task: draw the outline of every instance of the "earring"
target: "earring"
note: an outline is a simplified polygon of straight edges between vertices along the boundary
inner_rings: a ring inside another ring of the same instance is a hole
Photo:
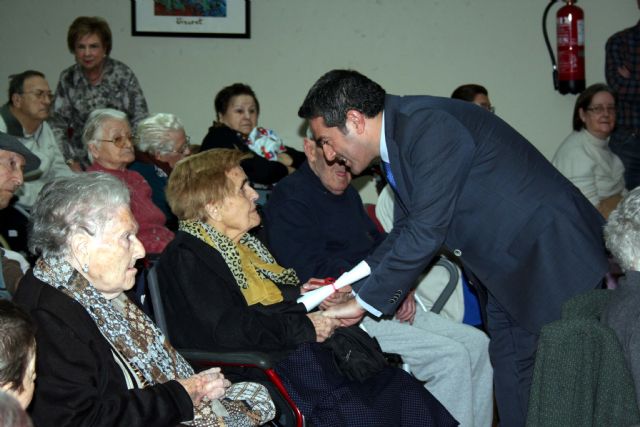
[[[85,274],[89,272],[89,268],[88,263],[87,265],[86,263],[82,265],[82,270]]]

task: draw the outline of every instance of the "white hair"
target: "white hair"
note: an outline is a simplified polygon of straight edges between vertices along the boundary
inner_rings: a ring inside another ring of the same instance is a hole
[[[128,123],[127,115],[123,112],[115,109],[103,108],[105,109],[96,109],[91,112],[86,122],[82,132],[82,140],[85,150],[87,150],[90,162],[93,163],[93,158],[88,145],[92,145],[99,148],[102,141],[100,141],[103,137],[103,123],[107,120],[120,120]]]
[[[627,194],[626,196],[610,214],[606,225],[604,228],[604,236],[606,245],[618,262],[623,270],[637,270],[640,259],[640,186]]]
[[[135,133],[135,145],[138,150],[152,155],[167,154],[171,152],[175,147],[175,142],[168,135],[168,131],[184,131],[184,126],[178,117],[173,114],[167,113],[157,113],[146,118],[138,123]]]
[[[129,207],[130,196],[127,188],[124,183],[114,176],[104,173],[93,172],[75,174],[71,176],[55,178],[44,186],[39,194],[31,212],[31,228],[29,236],[29,249],[35,254],[41,253],[45,258],[51,256],[66,256],[69,252],[69,238],[74,234],[82,230],[94,236],[101,234],[106,224],[111,220],[116,209],[120,207]]]

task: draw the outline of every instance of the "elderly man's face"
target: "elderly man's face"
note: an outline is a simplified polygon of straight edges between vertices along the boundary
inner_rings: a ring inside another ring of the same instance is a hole
[[[352,178],[351,171],[344,163],[336,160],[328,161],[325,156],[322,148],[317,146],[315,142],[309,139],[305,138],[304,143],[304,148],[310,167],[319,178],[325,188],[333,194],[340,195],[346,190],[350,183]]]
[[[0,150],[0,209],[4,209],[9,203],[15,192],[23,182],[23,171],[25,164],[25,160],[23,156],[12,151]]]
[[[28,77],[24,82],[22,94],[13,94],[12,99],[13,107],[20,113],[18,114],[29,120],[32,120],[40,123],[49,117],[51,104],[53,95],[46,80],[39,76]]]

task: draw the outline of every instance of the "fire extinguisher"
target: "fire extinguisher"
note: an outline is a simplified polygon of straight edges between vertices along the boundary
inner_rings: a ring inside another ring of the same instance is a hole
[[[543,33],[546,45],[550,55],[553,68],[553,74],[554,88],[562,94],[572,93],[577,94],[585,90],[585,47],[584,14],[583,10],[574,4],[577,0],[550,0],[543,14]],[[560,1],[567,3],[557,11],[556,19],[557,56],[558,60],[557,64],[550,44],[546,25],[548,12],[553,4]]]

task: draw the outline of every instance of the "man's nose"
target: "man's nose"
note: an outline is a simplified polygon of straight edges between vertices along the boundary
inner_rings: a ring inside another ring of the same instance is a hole
[[[15,169],[13,172],[12,177],[12,181],[13,181],[15,186],[18,187],[22,185],[24,181],[23,173],[21,169]]]

